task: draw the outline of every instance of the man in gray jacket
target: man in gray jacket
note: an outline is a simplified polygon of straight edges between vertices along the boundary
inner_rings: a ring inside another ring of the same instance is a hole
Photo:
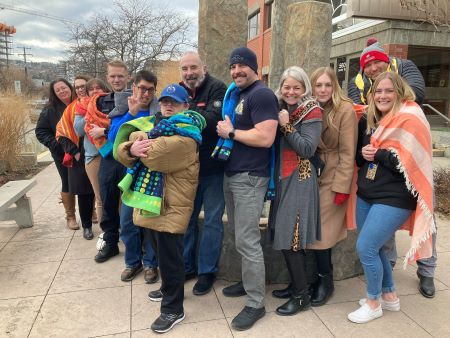
[[[360,59],[360,72],[349,82],[348,89],[348,95],[356,104],[368,104],[367,99],[367,95],[370,91],[373,83],[377,76],[383,72],[388,71],[397,72],[412,88],[416,95],[416,102],[422,105],[425,95],[425,85],[423,77],[416,65],[411,60],[401,59],[394,57],[389,57],[380,44],[374,37],[367,40],[367,46],[362,52]]]

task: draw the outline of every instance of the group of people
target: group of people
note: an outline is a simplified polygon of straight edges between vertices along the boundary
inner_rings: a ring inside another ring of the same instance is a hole
[[[246,296],[245,306],[230,324],[236,330],[247,330],[265,315],[265,266],[259,224],[265,199],[271,201],[269,227],[273,234],[273,248],[282,252],[291,281],[287,287],[272,292],[273,297],[287,300],[275,310],[278,315],[293,315],[310,307],[324,305],[334,293],[332,248],[347,235],[347,229],[358,229],[357,249],[367,281],[367,297],[359,301],[360,308],[348,315],[350,322],[364,323],[381,316],[383,310],[400,311],[400,304],[391,274],[396,258],[394,233],[401,227],[409,229],[413,240],[406,260],[418,262],[421,294],[434,297],[433,275],[436,263],[430,131],[425,116],[415,100],[423,100],[424,83],[416,80],[415,65],[406,60],[390,59],[376,40],[370,42],[361,55],[361,72],[350,86],[348,98],[340,87],[334,69],[322,66],[309,76],[301,67],[293,66],[285,70],[275,93],[259,80],[256,54],[246,47],[235,48],[228,57],[232,83],[229,87],[209,74],[197,52],[185,52],[180,61],[181,82],[168,85],[156,98],[157,77],[144,69],[135,75],[131,91],[125,90],[129,77],[125,63],[111,60],[107,67],[107,80],[111,90],[100,80],[77,76],[73,87],[64,78],[51,82],[49,102],[41,114],[36,130],[37,138],[50,149],[62,181],[62,195],[69,229],[79,228],[74,216],[74,195],[78,195],[78,203],[84,239],[92,239],[93,216],[97,214],[103,232],[95,259],[99,264],[118,254],[119,233],[125,247],[125,268],[120,276],[123,281],[132,281],[143,269],[146,283],[155,283],[161,275],[161,288],[149,292],[149,300],[161,302],[161,314],[151,325],[153,331],[164,334],[184,319],[184,282],[197,277],[192,292],[199,297],[211,291],[218,271],[224,228],[222,217],[226,205],[228,230],[234,232],[236,249],[241,256],[242,280],[221,290],[226,297]],[[314,253],[317,275],[313,284],[308,283],[306,269],[306,250]],[[401,70],[414,73],[412,85]],[[201,232],[198,225],[202,207],[204,216]]]

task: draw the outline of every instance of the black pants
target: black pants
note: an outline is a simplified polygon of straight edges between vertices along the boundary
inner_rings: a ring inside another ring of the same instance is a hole
[[[53,154],[52,153],[53,160],[54,158],[55,165],[58,171],[58,173],[60,177],[62,185],[61,192],[69,192],[68,175],[68,168],[63,165],[62,163],[62,159],[57,156],[53,156]]]
[[[101,159],[98,177],[99,179],[100,193],[103,206],[103,212],[102,219],[100,223],[100,227],[104,232],[103,238],[107,245],[116,245],[119,240],[120,218],[119,213],[120,191],[117,185],[125,175],[125,167],[121,164],[113,159],[112,155]]]
[[[93,194],[79,194],[77,197],[80,217],[83,229],[84,228],[91,228],[92,226],[92,218],[93,208],[94,206],[95,194],[91,193]]]
[[[300,294],[307,293],[307,289],[306,264],[306,255],[304,250],[292,251],[294,250],[282,250],[291,279],[291,284],[295,294]]]
[[[184,312],[183,306],[184,296],[184,288],[185,276],[183,252],[184,247],[183,242],[184,238],[184,234],[175,234],[164,232],[160,232],[149,229],[144,229],[144,236],[149,238],[157,255],[161,278],[161,291],[163,295],[161,306],[161,313],[170,314],[180,314]]]
[[[331,251],[331,247],[330,249],[316,250],[310,250],[314,253],[316,261],[317,269],[317,270],[320,275],[327,275],[331,273],[332,271]]]

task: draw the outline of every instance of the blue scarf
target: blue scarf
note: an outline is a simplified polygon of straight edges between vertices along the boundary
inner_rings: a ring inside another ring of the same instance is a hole
[[[234,127],[235,121],[235,109],[238,104],[240,95],[240,91],[234,82],[228,87],[223,101],[222,112],[222,117],[224,121],[227,115],[230,119]],[[233,146],[233,140],[229,139],[219,138],[216,146],[211,155],[211,157],[223,161],[227,161],[231,153]]]

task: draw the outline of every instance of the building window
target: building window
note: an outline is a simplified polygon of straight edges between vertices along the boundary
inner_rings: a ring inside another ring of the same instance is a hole
[[[258,11],[250,16],[248,20],[248,40],[255,38],[258,34],[259,32],[260,12]]]
[[[271,28],[272,20],[272,3],[265,5],[265,12],[264,10],[265,16],[265,21],[264,30]]]

